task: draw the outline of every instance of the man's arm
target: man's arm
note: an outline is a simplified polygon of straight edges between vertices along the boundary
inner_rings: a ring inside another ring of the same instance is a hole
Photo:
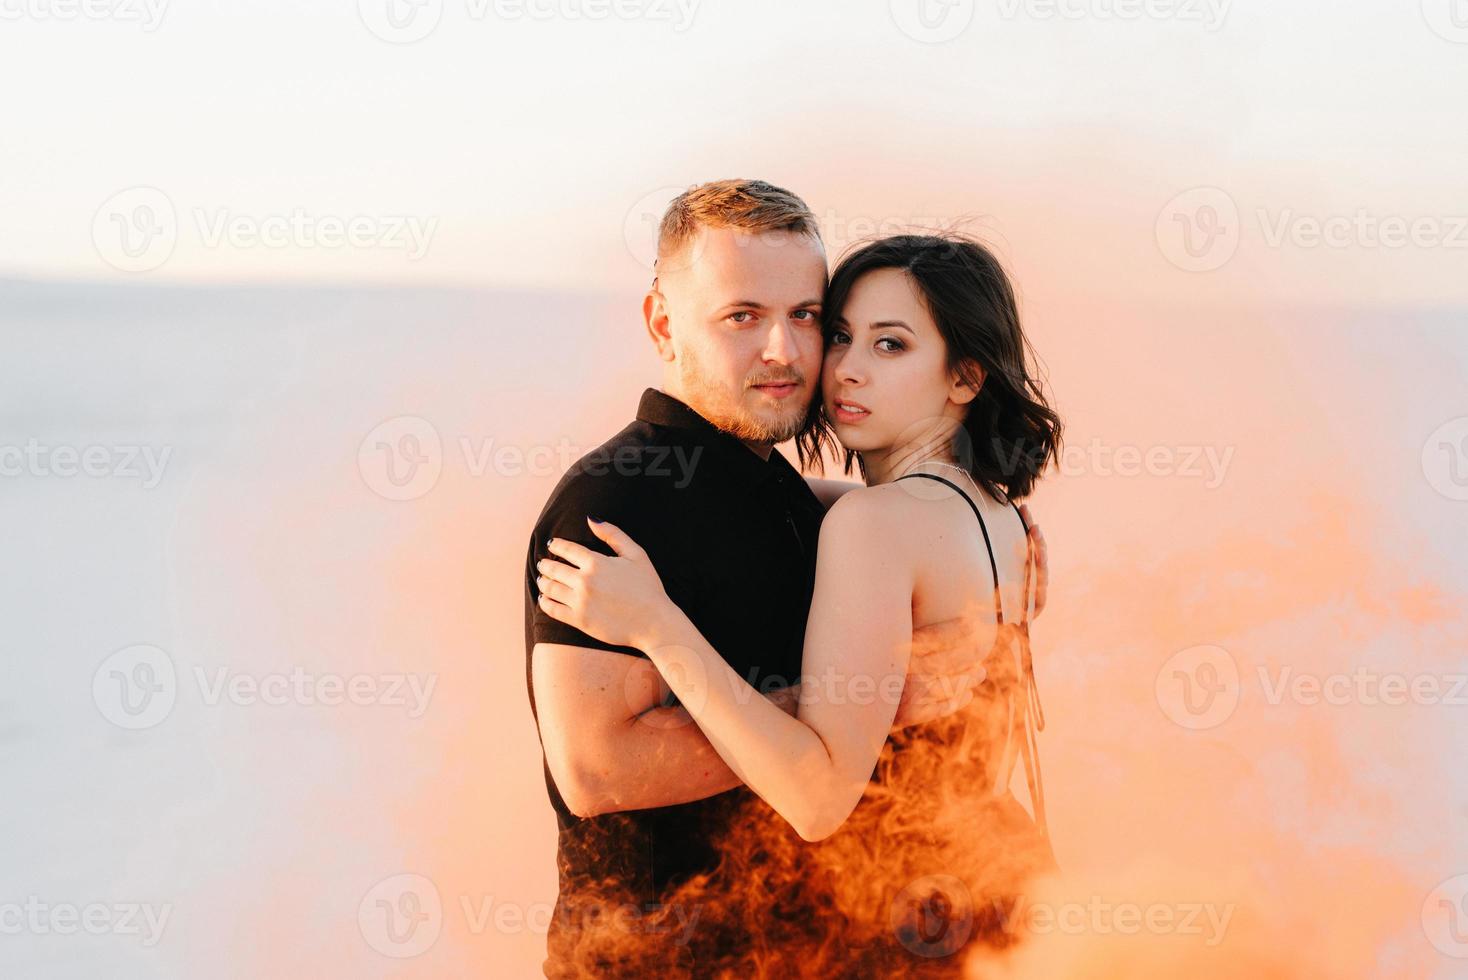
[[[687,803],[721,793],[741,784],[682,707],[663,707],[667,688],[652,662],[624,654],[559,644],[537,643],[533,649],[531,670],[541,739],[552,778],[567,807],[579,817]],[[790,689],[774,692],[769,699],[793,715],[796,691]]]

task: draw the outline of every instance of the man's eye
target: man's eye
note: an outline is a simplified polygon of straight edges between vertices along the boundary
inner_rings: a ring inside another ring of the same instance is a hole
[[[742,324],[749,322],[753,318],[754,314],[748,311],[740,311],[731,315],[729,319],[735,323]]]
[[[806,323],[815,323],[819,321],[819,315],[816,311],[810,310],[798,310],[793,315],[798,318],[802,318]]]

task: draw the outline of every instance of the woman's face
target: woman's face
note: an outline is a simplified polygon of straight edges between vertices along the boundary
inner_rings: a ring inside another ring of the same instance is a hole
[[[838,318],[833,321],[822,370],[823,407],[840,441],[848,450],[883,451],[913,439],[941,422],[961,421],[967,408],[955,400],[954,378],[947,369],[947,347],[916,286],[904,270],[879,268],[857,279]]]

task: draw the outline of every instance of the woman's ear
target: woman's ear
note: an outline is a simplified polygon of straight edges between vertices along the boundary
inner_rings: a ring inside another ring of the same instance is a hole
[[[966,405],[976,397],[986,378],[986,370],[975,360],[970,358],[963,361],[962,370],[953,372],[949,397],[952,402],[959,405]]]
[[[662,360],[670,362],[676,358],[671,339],[671,331],[666,298],[655,286],[645,295],[643,309],[646,328]]]

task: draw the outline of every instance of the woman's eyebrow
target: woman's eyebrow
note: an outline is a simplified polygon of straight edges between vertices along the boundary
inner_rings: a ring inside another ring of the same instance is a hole
[[[915,336],[915,331],[907,324],[900,320],[884,320],[873,322],[868,329],[899,328],[907,331]]]

